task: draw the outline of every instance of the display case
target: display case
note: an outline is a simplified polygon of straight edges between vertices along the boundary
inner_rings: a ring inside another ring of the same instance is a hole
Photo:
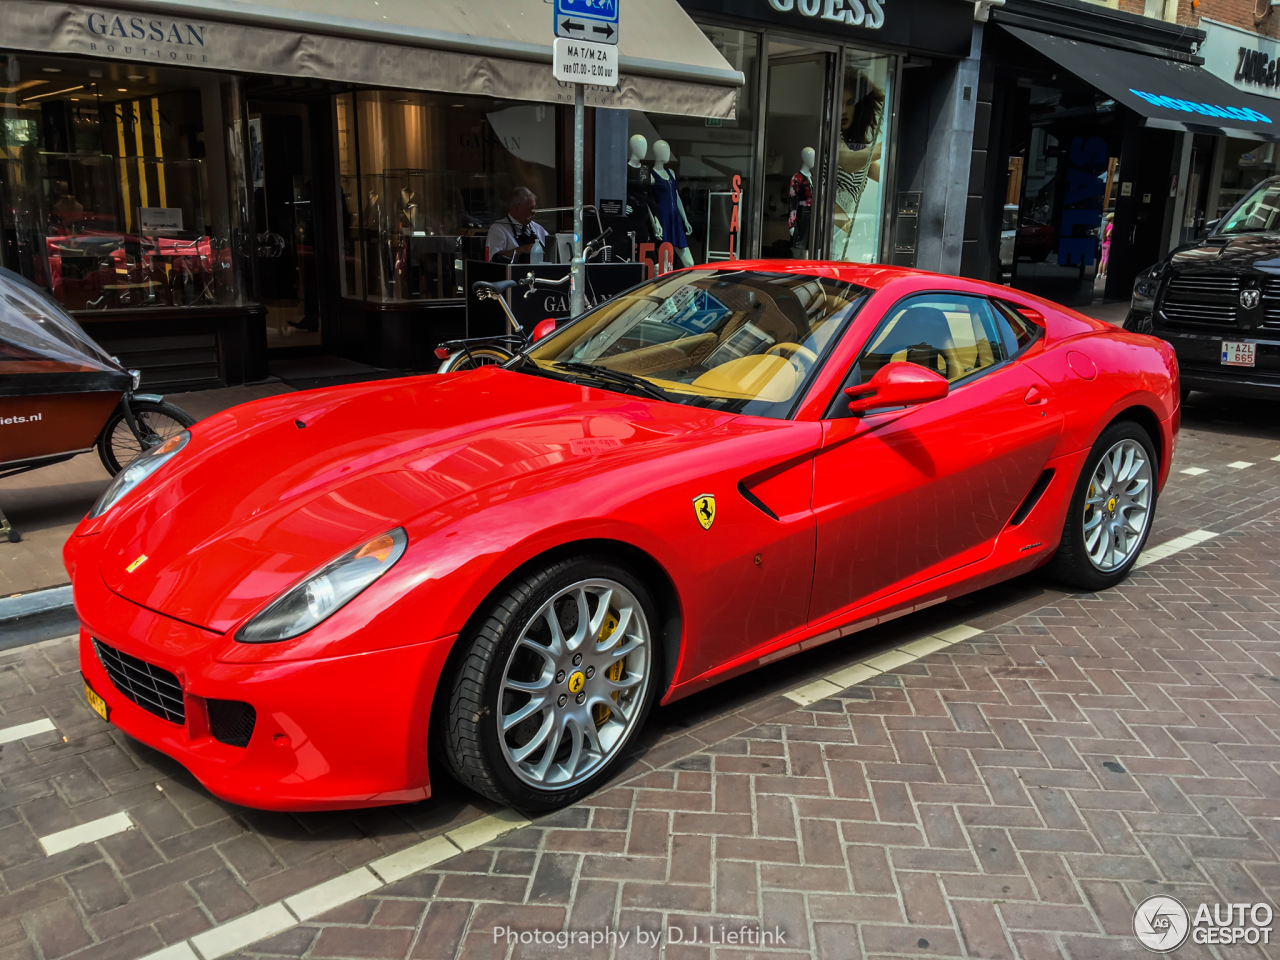
[[[34,281],[47,288],[68,311],[101,310],[154,306],[185,306],[234,302],[229,241],[207,235],[201,160],[174,160],[49,153],[27,148],[21,157],[27,204],[12,209],[20,253]]]
[[[393,301],[454,298],[462,295],[458,262],[462,245],[460,200],[453,172],[416,169],[390,169],[378,174],[365,175],[357,198],[359,203],[357,257],[362,265],[364,284],[370,298]]]

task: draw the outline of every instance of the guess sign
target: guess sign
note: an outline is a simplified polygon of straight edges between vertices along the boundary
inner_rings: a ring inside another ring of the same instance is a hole
[[[884,26],[885,12],[879,0],[845,0],[768,0],[770,7],[781,13],[797,13],[801,17],[833,23],[840,23],[877,30]]]

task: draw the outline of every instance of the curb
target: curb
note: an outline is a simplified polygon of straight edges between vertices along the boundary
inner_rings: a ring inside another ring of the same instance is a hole
[[[0,651],[78,633],[79,623],[73,606],[71,585],[64,585],[0,598]]]

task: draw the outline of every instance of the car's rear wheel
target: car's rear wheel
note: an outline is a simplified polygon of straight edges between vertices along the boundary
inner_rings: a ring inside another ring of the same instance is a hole
[[[1069,506],[1061,543],[1049,568],[1052,574],[1071,585],[1093,590],[1106,588],[1120,582],[1129,574],[1145,543],[1156,511],[1158,462],[1150,435],[1137,423],[1121,421],[1104,430],[1089,454]]]
[[[658,621],[655,607],[643,583],[626,569],[603,557],[583,557],[555,562],[520,579],[502,592],[473,633],[458,666],[448,704],[443,750],[454,773],[464,783],[493,800],[525,810],[546,810],[571,802],[601,785],[616,767],[644,721],[656,693],[658,646],[654,630]]]

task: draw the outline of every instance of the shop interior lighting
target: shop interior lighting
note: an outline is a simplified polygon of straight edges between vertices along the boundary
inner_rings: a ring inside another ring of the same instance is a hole
[[[78,85],[73,87],[40,93],[29,97],[23,98],[23,102],[25,103],[44,98],[68,93],[84,89],[84,85]]]
[[[128,93],[127,88],[117,88],[118,92],[123,93]]]
[[[57,74],[62,72],[61,68],[53,67],[42,67],[42,72]]]

